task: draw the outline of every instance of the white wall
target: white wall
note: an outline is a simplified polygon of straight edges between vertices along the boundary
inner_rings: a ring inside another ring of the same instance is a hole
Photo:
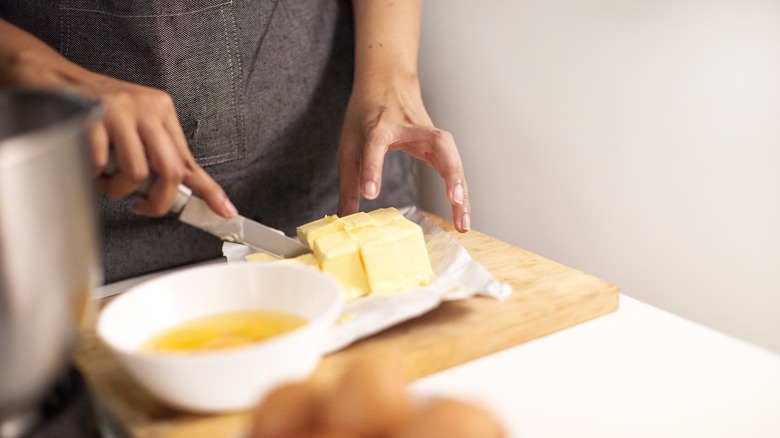
[[[780,118],[780,2],[768,0],[510,0],[478,2],[463,0],[429,0],[424,7],[420,57],[420,74],[427,107],[438,126],[453,132],[464,160],[473,209],[472,224],[475,229],[617,284],[623,293],[746,340],[780,351]],[[427,170],[420,176],[425,189],[424,208],[450,218],[439,178]]]

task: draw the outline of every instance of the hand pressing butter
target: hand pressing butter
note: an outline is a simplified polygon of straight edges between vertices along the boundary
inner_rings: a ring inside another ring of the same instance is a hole
[[[352,299],[371,294],[388,294],[429,283],[433,275],[422,230],[419,225],[407,219],[396,208],[383,208],[368,213],[362,212],[343,217],[330,216],[299,226],[297,230],[300,241],[312,249],[314,253],[279,261],[316,267],[332,275],[340,281],[344,289],[345,298]],[[246,261],[276,260],[265,254],[253,254],[246,257]]]

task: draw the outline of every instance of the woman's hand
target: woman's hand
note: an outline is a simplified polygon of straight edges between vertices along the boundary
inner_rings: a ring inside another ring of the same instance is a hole
[[[339,215],[357,212],[360,194],[369,199],[375,198],[381,189],[383,160],[387,150],[400,150],[422,160],[433,167],[445,181],[448,200],[452,206],[453,222],[457,231],[464,232],[470,229],[470,207],[467,186],[460,157],[451,134],[434,126],[423,105],[416,69],[421,7],[421,0],[408,0],[401,2],[388,2],[372,0],[353,0],[355,28],[355,74],[352,93],[347,109],[338,152],[339,179]]]
[[[150,216],[160,216],[165,214],[175,200],[179,184],[184,183],[203,198],[214,211],[225,217],[236,215],[236,210],[221,187],[196,163],[189,149],[183,132],[177,117],[173,101],[169,95],[163,91],[94,74],[93,81],[87,92],[103,103],[106,109],[105,117],[92,127],[90,134],[93,162],[93,174],[100,190],[112,199],[118,199],[134,193],[149,175],[153,174],[152,181],[145,194],[136,198],[130,207],[133,212]],[[110,176],[102,173],[108,161],[109,149],[113,152],[118,171]]]
[[[386,152],[392,150],[403,151],[433,167],[445,181],[447,196],[452,206],[453,221],[457,230],[463,232],[470,229],[470,209],[466,182],[461,160],[452,135],[434,126],[423,105],[416,77],[405,78],[404,83],[376,76],[364,86],[356,85],[348,105],[338,153],[339,178],[339,216],[357,212],[361,193],[367,199],[376,199],[381,189],[383,163]]]
[[[160,216],[165,214],[173,203],[180,183],[184,183],[204,199],[215,212],[225,217],[236,215],[236,210],[221,187],[196,163],[189,149],[170,96],[163,91],[115,79],[89,71],[69,61],[34,36],[0,19],[0,34],[4,35],[0,42],[0,85],[8,85],[20,88],[47,89],[76,92],[101,102],[105,108],[105,116],[91,128],[90,135],[91,155],[93,163],[93,175],[100,190],[114,200],[134,193],[149,175],[153,175],[153,179],[145,195],[139,197],[130,205],[133,212],[150,216]],[[102,173],[108,161],[109,151],[114,153],[117,170],[111,177]]]

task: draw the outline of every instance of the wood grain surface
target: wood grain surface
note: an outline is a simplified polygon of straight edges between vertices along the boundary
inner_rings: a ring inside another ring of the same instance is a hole
[[[608,282],[565,266],[475,231],[462,234],[456,232],[451,222],[426,214],[433,222],[451,235],[465,247],[473,258],[487,268],[495,277],[512,285],[513,294],[504,301],[483,297],[447,302],[430,312],[360,341],[323,359],[313,378],[324,382],[333,379],[349,360],[364,354],[386,354],[397,360],[405,377],[412,380],[571,326],[616,310],[618,306],[618,288]],[[179,412],[160,403],[138,386],[95,336],[94,319],[82,329],[82,342],[75,361],[100,403],[100,409],[120,435],[143,438],[214,437],[243,437],[251,416],[246,412],[223,415],[196,415]]]

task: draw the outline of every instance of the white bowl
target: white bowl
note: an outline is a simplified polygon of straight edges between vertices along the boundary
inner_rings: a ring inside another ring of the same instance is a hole
[[[339,283],[328,275],[306,267],[267,263],[248,263],[197,267],[159,277],[131,289],[111,302],[101,311],[97,326],[97,335],[119,359],[128,372],[151,393],[167,404],[180,409],[199,412],[222,412],[249,409],[272,388],[286,381],[306,378],[321,360],[326,335],[340,313],[343,305]],[[207,315],[251,309],[288,312],[309,320],[305,325],[289,332],[251,345],[206,353],[179,355],[139,352],[141,345],[152,336],[180,322]]]

